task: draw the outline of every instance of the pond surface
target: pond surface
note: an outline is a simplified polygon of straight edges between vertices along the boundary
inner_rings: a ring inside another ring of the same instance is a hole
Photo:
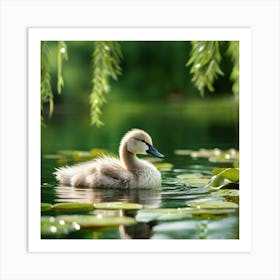
[[[46,128],[42,128],[42,171],[41,202],[50,204],[56,207],[41,212],[42,218],[42,238],[117,239],[239,239],[239,216],[238,205],[239,197],[237,188],[220,190],[204,187],[213,175],[212,170],[218,167],[233,167],[232,160],[212,160],[207,157],[191,156],[189,150],[197,151],[203,148],[215,153],[215,148],[232,152],[238,150],[238,114],[236,104],[230,100],[219,102],[200,102],[175,104],[159,103],[138,104],[122,103],[109,104],[104,112],[105,127],[99,129],[88,126],[87,115],[73,111],[54,115],[48,123]],[[111,154],[116,154],[121,137],[128,130],[135,127],[142,128],[152,136],[154,146],[165,155],[164,160],[153,162],[162,173],[162,186],[158,189],[132,189],[128,190],[76,188],[58,185],[52,173],[56,167],[76,163],[97,155],[100,149]],[[94,217],[106,222],[102,224],[87,222],[78,222],[82,215],[86,219]],[[65,209],[61,203],[78,203],[81,207],[83,203],[94,207],[78,208],[74,205]],[[118,204],[117,210],[113,207],[115,202],[123,202],[138,203],[127,210],[126,204]],[[217,208],[209,203],[204,207],[203,202],[217,202]],[[101,202],[113,203],[98,208]]]

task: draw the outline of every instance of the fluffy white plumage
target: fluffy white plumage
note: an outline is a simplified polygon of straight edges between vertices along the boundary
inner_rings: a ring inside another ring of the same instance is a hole
[[[61,185],[82,186],[96,188],[144,188],[159,187],[161,184],[161,174],[152,164],[144,160],[137,158],[136,154],[151,154],[157,157],[163,157],[152,145],[151,137],[144,131],[139,129],[133,129],[124,135],[121,141],[119,150],[120,160],[109,156],[104,156],[84,163],[58,168],[54,174]]]

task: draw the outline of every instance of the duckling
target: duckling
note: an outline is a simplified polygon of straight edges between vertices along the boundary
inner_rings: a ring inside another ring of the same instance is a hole
[[[104,156],[84,163],[58,168],[54,173],[56,178],[61,185],[70,185],[76,187],[81,186],[93,188],[144,188],[159,187],[161,184],[161,175],[155,166],[148,162],[137,157],[136,154],[149,154],[162,159],[164,156],[156,150],[153,146],[151,137],[143,130],[139,129],[132,129],[125,134],[120,142],[119,151],[119,159],[109,156]]]

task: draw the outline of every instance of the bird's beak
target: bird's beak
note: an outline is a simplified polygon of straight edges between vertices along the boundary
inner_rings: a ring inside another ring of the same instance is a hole
[[[146,152],[147,152],[147,153],[159,158],[164,158],[164,155],[163,155],[156,150],[153,146],[149,145],[148,144],[149,148]]]

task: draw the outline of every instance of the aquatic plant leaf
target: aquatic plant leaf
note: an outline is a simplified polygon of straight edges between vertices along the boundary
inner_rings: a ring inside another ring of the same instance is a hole
[[[107,154],[107,150],[98,148],[94,148],[89,151],[91,152],[89,152],[92,157],[96,157],[100,156],[104,154]]]
[[[206,200],[208,201],[196,201],[188,203],[188,206],[195,208],[201,209],[199,208],[216,209],[222,209],[226,208],[232,209],[240,207],[238,205],[238,204],[232,202],[224,201],[218,201],[220,200],[215,201],[211,200]]]
[[[104,202],[100,203],[94,203],[94,205],[93,205],[95,209],[112,210],[138,210],[142,208],[143,206],[140,204],[136,203],[118,202]]]
[[[233,210],[231,209],[203,209],[188,207],[185,207],[181,208],[172,208],[150,209],[143,209],[138,211],[136,217],[135,217],[137,222],[141,222],[162,221],[181,220],[186,219],[199,218],[202,216],[207,218],[211,216],[211,217],[219,215],[224,215],[231,214]]]
[[[52,204],[46,203],[41,203],[41,211],[47,211],[51,209],[52,209]]]
[[[62,237],[67,235],[72,232],[76,231],[80,229],[80,227],[76,225],[72,225],[71,223],[66,223],[54,217],[47,216],[43,216],[42,218],[41,216],[41,233],[42,237]]]
[[[91,228],[108,227],[112,227],[122,225],[130,225],[135,223],[135,219],[130,217],[122,216],[108,216],[96,215],[98,216],[90,215],[63,215],[61,216],[57,216],[56,219],[60,221],[64,221],[66,223],[78,224],[81,228]]]
[[[189,156],[194,152],[193,150],[183,149],[177,149],[175,151],[174,149],[174,153],[177,155],[184,156]]]
[[[72,156],[74,161],[81,161],[88,160],[92,159],[92,156],[90,152],[86,151],[73,151],[73,152]]]
[[[46,154],[42,156],[46,159],[57,159],[57,160],[61,158],[61,155],[57,154]]]
[[[69,157],[72,157],[74,150],[60,150],[57,152],[60,156],[61,155]]]
[[[221,197],[234,197],[239,196],[239,190],[231,189],[222,189],[211,193],[212,196]]]
[[[214,149],[201,149],[197,151],[193,151],[191,154],[191,157],[196,158],[207,158],[215,156],[219,156],[223,153],[222,152],[220,149],[216,148]]]
[[[88,211],[93,210],[93,204],[91,203],[58,203],[54,205],[53,204],[53,209],[56,210],[60,210],[77,211]]]
[[[209,177],[205,177],[200,174],[194,173],[188,173],[184,174],[181,174],[177,176],[178,180],[179,178],[181,182],[188,186],[194,186],[198,187],[203,186],[209,183],[210,178]]]
[[[239,169],[237,168],[217,168],[212,171],[212,173],[216,175],[224,178],[236,183],[239,182]]]
[[[141,222],[147,222],[154,221],[160,219],[160,217],[164,216],[175,215],[187,214],[189,212],[187,211],[193,210],[190,208],[162,208],[158,209],[147,209],[139,210],[137,213],[136,217],[136,221]]]
[[[221,176],[217,175],[213,175],[208,183],[205,187],[215,189],[223,188],[222,187],[224,184],[225,178]]]
[[[172,170],[173,166],[173,164],[169,163],[157,162],[153,162],[153,163],[157,168],[158,169],[161,171],[168,171]]]

